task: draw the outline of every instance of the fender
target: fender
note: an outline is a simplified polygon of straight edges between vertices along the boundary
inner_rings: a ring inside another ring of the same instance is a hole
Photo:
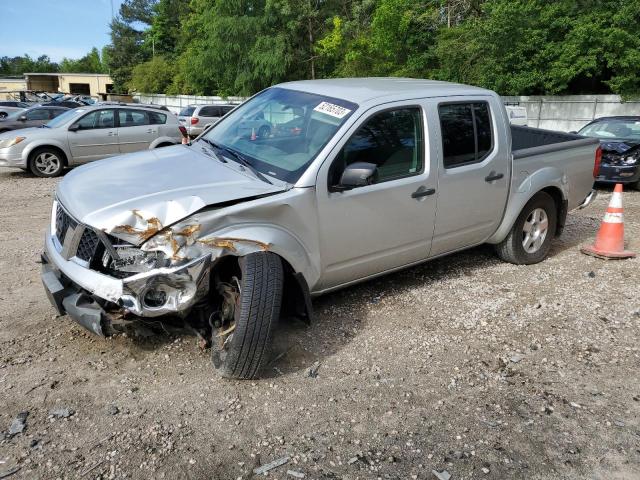
[[[65,154],[67,166],[69,166],[73,164],[71,153],[68,146],[68,142],[50,138],[44,139],[37,139],[30,142],[21,153],[22,160],[27,164],[29,157],[34,150],[38,148],[45,147],[54,147],[59,149]]]
[[[234,249],[229,254],[243,255],[257,251],[270,251],[284,259],[291,267],[294,273],[301,275],[306,284],[307,290],[317,283],[320,277],[319,264],[319,258],[314,262],[310,257],[307,250],[299,239],[292,233],[277,225],[250,224],[234,226],[208,234],[198,239],[200,243],[209,244],[215,239],[218,245],[230,242]],[[242,247],[237,246],[242,243]]]
[[[501,223],[497,230],[487,241],[487,243],[498,244],[506,238],[517,218],[526,204],[534,195],[542,190],[550,188],[558,190],[562,197],[562,204],[558,206],[558,210],[561,218],[566,213],[566,208],[565,206],[569,196],[568,187],[568,181],[565,173],[556,167],[545,167],[536,171],[533,175],[529,175],[527,171],[517,172],[518,166],[517,161],[514,165],[514,171],[511,191],[506,210]],[[558,218],[560,228],[564,223],[563,219]]]

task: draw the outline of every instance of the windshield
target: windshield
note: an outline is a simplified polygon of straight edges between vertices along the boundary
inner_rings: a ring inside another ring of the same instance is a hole
[[[195,107],[186,107],[180,111],[179,116],[191,116],[195,110]]]
[[[6,118],[8,120],[16,120],[27,113],[27,112],[31,110],[32,109],[27,109],[29,110],[21,110],[15,111],[9,114]]]
[[[604,120],[588,125],[578,132],[580,135],[602,139],[615,139],[636,140],[640,141],[640,118],[638,119],[612,119]]]
[[[320,151],[359,105],[344,100],[275,87],[265,90],[237,108],[212,128],[204,137],[218,146],[238,152],[250,162],[253,167],[260,172],[290,183],[295,183]]]
[[[71,110],[67,111],[56,117],[47,123],[46,126],[49,128],[57,128],[66,124],[70,120],[79,115],[87,111],[81,108]]]

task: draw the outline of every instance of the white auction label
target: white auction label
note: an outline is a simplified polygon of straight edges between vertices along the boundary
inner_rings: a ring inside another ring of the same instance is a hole
[[[323,101],[318,105],[314,109],[314,111],[321,112],[340,119],[344,117],[352,111],[344,107]]]

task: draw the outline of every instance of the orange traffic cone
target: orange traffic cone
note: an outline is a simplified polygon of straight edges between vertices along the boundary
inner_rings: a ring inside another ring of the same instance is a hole
[[[605,259],[619,259],[635,257],[635,253],[624,250],[624,225],[622,201],[623,184],[616,184],[613,194],[596,237],[594,245],[590,246],[583,246],[581,249],[582,253]]]

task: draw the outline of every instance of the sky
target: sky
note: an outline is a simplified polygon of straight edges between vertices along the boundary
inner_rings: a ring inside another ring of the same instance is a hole
[[[64,57],[80,59],[95,46],[99,49],[109,43],[109,24],[111,20],[111,0],[0,0],[0,56],[17,56],[27,54],[34,58],[46,54],[54,61],[58,62]],[[114,13],[117,14],[119,7],[123,0],[113,0]]]

